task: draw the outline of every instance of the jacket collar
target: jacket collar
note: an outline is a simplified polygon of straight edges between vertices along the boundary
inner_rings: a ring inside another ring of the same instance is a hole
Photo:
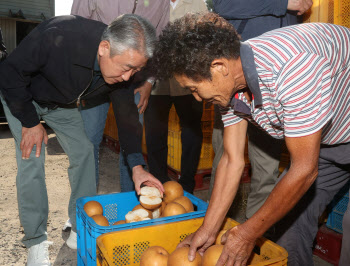
[[[85,54],[85,56],[81,55],[83,54],[78,53],[73,60],[73,64],[76,65],[86,68],[90,69],[94,69],[95,63],[95,59],[97,62],[97,56],[98,46],[100,42],[100,40],[99,40],[95,47],[94,52],[90,54]]]

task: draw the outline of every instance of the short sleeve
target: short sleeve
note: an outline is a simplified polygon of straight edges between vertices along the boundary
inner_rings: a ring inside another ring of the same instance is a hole
[[[220,111],[222,119],[222,121],[224,125],[224,127],[226,127],[239,123],[243,119],[234,114],[234,110],[230,107],[221,107],[219,106]]]
[[[302,53],[290,59],[280,70],[279,77],[276,81],[276,87],[278,94],[279,101],[281,102],[283,110],[284,129],[286,137],[300,137],[310,135],[322,129],[328,121],[332,120],[332,98],[331,77],[330,64],[328,59],[322,56],[316,54]]]

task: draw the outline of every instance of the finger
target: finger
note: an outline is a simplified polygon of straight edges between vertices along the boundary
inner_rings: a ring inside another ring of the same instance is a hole
[[[226,253],[224,249],[218,260],[216,265],[226,265],[224,266],[228,265],[226,266],[231,265],[233,265],[233,263],[230,264],[226,263],[230,260],[230,256],[229,258],[227,251]]]
[[[242,260],[237,260],[235,261],[231,260],[231,257],[228,262],[228,263],[232,263],[227,265],[241,266],[245,266],[247,264],[244,264]]]
[[[141,194],[140,191],[141,191],[140,184],[136,183],[135,184],[135,190],[138,196],[139,195]]]
[[[227,238],[228,235],[227,235],[229,231],[229,230],[224,234],[222,235],[221,240],[221,244],[224,245],[226,244]]]
[[[48,143],[48,136],[46,130],[44,132],[44,142],[46,146]]]
[[[24,155],[25,159],[29,159],[30,157],[30,155],[33,149],[34,145],[34,143],[29,143],[29,145],[26,145],[24,149],[25,153],[24,151]]]
[[[197,249],[197,247],[194,242],[192,242],[189,248],[188,259],[188,260],[192,262],[195,258],[196,253]]]
[[[24,139],[22,139],[20,145],[20,150],[22,150],[22,156],[23,158],[23,153],[24,143]]]
[[[136,94],[141,90],[138,88],[134,90],[134,96]]]
[[[190,241],[186,239],[188,238],[185,239],[181,242],[178,244],[176,248],[187,247],[190,245],[190,242]]]
[[[140,113],[144,113],[148,105],[148,101],[146,100],[145,100],[143,105],[140,111]]]
[[[36,145],[36,156],[35,154],[36,158],[40,157],[41,150],[42,146],[42,142],[38,142]]]

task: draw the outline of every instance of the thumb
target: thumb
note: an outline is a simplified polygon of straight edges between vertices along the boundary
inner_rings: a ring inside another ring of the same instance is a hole
[[[141,190],[139,185],[137,184],[135,184],[135,189],[137,193],[137,195],[140,195],[140,190]]]
[[[195,258],[196,254],[197,247],[192,244],[193,245],[190,245],[188,256],[188,260],[192,262]]]
[[[224,245],[226,244],[227,239],[227,235],[229,231],[228,229],[227,232],[221,236],[221,244]]]

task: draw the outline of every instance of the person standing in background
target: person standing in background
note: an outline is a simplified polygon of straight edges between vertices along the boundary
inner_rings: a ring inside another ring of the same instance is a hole
[[[243,41],[260,35],[271,30],[299,23],[302,21],[301,15],[309,9],[312,5],[312,0],[292,0],[270,1],[244,0],[213,0],[214,7],[214,11],[224,18],[234,26]],[[251,189],[248,198],[246,213],[246,217],[249,218],[263,205],[273,188],[279,175],[279,165],[280,161],[282,140],[275,139],[251,124],[248,124],[248,152],[252,170],[251,175]],[[223,125],[219,109],[216,105],[215,110],[215,119],[212,142],[215,155],[210,183],[209,196],[210,198],[213,189],[216,171],[218,164],[223,153]]]
[[[169,2],[161,0],[106,0],[102,1],[94,0],[74,0],[72,5],[71,14],[76,15],[95,20],[108,24],[117,17],[123,14],[137,14],[150,21],[155,28],[158,36],[169,21]],[[96,175],[96,182],[98,187],[99,179],[99,148],[103,138],[103,133],[109,107],[109,100],[111,100],[113,106],[115,117],[119,113],[115,106],[122,104],[119,100],[118,93],[112,92],[109,96],[105,95],[93,100],[85,101],[80,108],[86,132],[94,147]],[[136,74],[134,80],[125,84],[125,93],[135,93],[135,102],[139,110],[139,122],[143,124],[143,114],[147,106],[152,87],[155,79],[147,75],[146,71]],[[122,146],[119,159],[121,192],[125,192],[134,190],[134,186],[132,176],[135,174],[134,167],[137,166],[141,172],[146,172],[142,169],[146,164],[141,152],[137,152],[130,154],[126,154]],[[128,133],[124,136],[120,135],[118,126],[119,138],[128,138]],[[139,141],[141,147],[142,127]],[[125,115],[122,119],[128,119]],[[119,124],[117,118],[117,125]]]
[[[145,113],[145,129],[149,171],[164,184],[171,179],[168,176],[167,168],[168,148],[167,144],[168,136],[168,126],[169,112],[173,103],[179,117],[181,129],[181,141],[182,145],[181,164],[181,174],[179,182],[187,192],[193,193],[195,186],[195,177],[200,156],[202,140],[201,120],[203,109],[202,103],[196,101],[189,91],[181,87],[174,78],[157,82],[155,87],[152,91],[148,107]],[[200,12],[207,11],[207,6],[203,0],[170,0],[170,22],[183,16],[189,12]]]

